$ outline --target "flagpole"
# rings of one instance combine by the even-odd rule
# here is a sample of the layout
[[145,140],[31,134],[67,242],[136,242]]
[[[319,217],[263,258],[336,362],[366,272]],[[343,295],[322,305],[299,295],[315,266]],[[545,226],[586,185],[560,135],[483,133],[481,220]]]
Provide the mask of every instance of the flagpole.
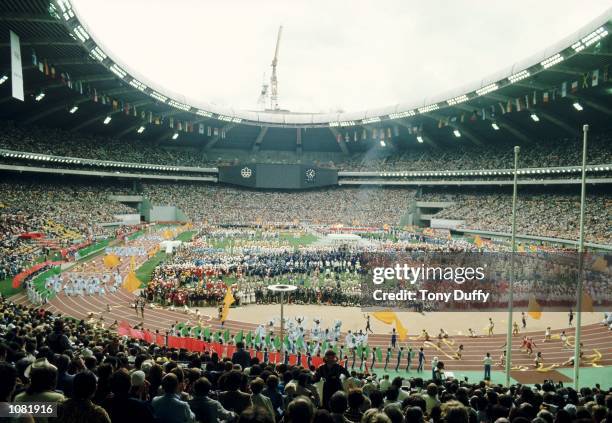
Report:
[[280,318],[281,320],[280,325],[280,329],[281,351],[281,359],[283,363],[284,361],[284,352],[285,348],[284,341],[284,305],[283,307],[284,299],[284,294],[282,290],[281,289],[280,296]]
[[584,223],[586,188],[586,172],[587,150],[587,136],[589,125],[585,124],[583,127],[583,140],[582,163],[581,188],[580,213],[579,226],[578,260],[579,268],[578,278],[577,301],[576,326],[575,335],[574,360],[574,386],[576,390],[579,390],[580,351],[581,329],[582,297],[583,281],[583,265],[584,243]]
[[514,172],[513,185],[512,208],[511,249],[511,270],[509,284],[508,315],[506,345],[506,360],[505,364],[506,386],[510,386],[510,375],[512,355],[512,334],[513,312],[513,295],[514,273],[514,265],[516,249],[516,218],[517,196],[518,163],[520,148],[519,146],[514,146]]

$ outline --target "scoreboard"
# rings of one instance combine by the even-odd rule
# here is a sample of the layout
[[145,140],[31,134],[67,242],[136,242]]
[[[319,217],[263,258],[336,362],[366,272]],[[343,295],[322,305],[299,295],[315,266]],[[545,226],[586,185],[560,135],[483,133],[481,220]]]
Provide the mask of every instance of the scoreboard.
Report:
[[317,167],[312,165],[294,164],[238,164],[240,165],[224,166],[219,167],[219,182],[253,188],[270,189],[281,189],[296,190],[313,188],[333,185],[337,185],[338,181],[338,175],[337,170]]

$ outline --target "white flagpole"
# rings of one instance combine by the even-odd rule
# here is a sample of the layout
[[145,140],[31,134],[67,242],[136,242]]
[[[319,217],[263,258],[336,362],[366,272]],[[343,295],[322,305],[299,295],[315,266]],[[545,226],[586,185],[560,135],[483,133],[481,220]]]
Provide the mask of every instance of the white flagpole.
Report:
[[577,297],[576,327],[575,334],[574,363],[574,386],[576,390],[579,390],[580,351],[581,329],[582,297],[583,281],[583,265],[584,243],[584,223],[586,188],[586,172],[587,150],[587,136],[589,125],[585,124],[583,127],[583,141],[582,164],[581,187],[580,215],[579,224],[579,231],[578,256],[579,265]]
[[506,349],[506,361],[505,366],[506,382],[506,386],[510,386],[510,376],[512,353],[512,334],[513,312],[513,295],[514,273],[514,265],[516,249],[516,218],[517,196],[518,163],[520,148],[519,146],[514,146],[514,175],[513,186],[512,209],[512,218],[511,241],[512,250],[511,255],[511,270],[509,284],[508,318],[507,328]]

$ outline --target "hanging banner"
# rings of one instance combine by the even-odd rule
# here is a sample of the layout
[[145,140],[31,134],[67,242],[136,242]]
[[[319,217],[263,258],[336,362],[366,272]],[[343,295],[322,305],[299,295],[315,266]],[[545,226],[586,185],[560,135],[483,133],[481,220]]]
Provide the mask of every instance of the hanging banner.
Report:
[[11,67],[12,93],[13,97],[24,102],[24,95],[22,67],[19,36],[12,31],[10,32]]

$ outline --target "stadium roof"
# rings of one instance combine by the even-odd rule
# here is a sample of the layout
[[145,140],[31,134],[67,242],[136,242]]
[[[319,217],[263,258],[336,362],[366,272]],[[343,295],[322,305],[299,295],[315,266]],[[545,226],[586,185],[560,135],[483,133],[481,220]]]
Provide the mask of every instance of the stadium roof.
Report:
[[[458,135],[483,146],[494,139],[517,139],[523,142],[560,136],[576,136],[582,123],[590,123],[594,129],[608,127],[612,112],[608,68],[612,58],[611,39],[608,34],[612,28],[612,9],[577,32],[536,55],[481,80],[476,86],[460,87],[445,95],[358,113],[334,114],[303,114],[237,111],[194,102],[164,90],[129,69],[129,64],[118,63],[89,29],[80,21],[68,0],[5,0],[0,5],[0,63],[4,75],[10,76],[9,29],[20,36],[26,98],[24,103],[10,98],[10,83],[0,86],[0,118],[116,137],[137,137],[162,143],[178,133],[180,142],[197,144],[206,149],[217,148],[263,150],[354,152],[387,147],[402,149],[419,143],[442,144],[455,141]],[[109,125],[102,124],[107,115],[113,118]],[[136,133],[143,126],[144,132]]]

